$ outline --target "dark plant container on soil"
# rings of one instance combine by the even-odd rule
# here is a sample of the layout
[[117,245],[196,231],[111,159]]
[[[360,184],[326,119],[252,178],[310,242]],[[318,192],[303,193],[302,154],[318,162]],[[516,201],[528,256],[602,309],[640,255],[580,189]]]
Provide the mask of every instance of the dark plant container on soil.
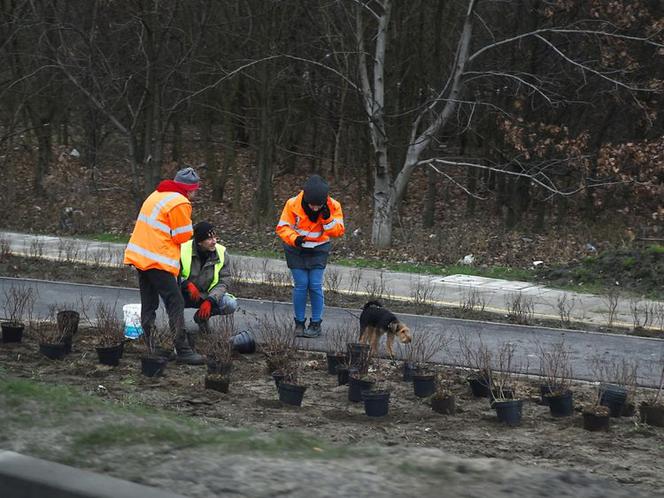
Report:
[[223,393],[228,393],[229,389],[230,382],[229,378],[223,375],[213,373],[205,376],[204,384],[206,389],[211,389]]
[[349,384],[348,397],[349,401],[356,402],[362,401],[362,391],[367,391],[372,389],[374,381],[365,379],[356,378],[351,376],[349,379],[348,386]]
[[546,384],[541,384],[540,387],[540,404],[543,405],[547,406],[549,402],[547,395],[549,395],[553,393],[553,392],[550,386]]
[[424,397],[431,396],[435,392],[436,386],[435,379],[435,375],[429,374],[414,374],[413,377],[413,386],[414,394],[419,397]]
[[403,381],[407,382],[411,382],[413,380],[413,376],[418,372],[418,368],[415,362],[403,362]]
[[453,415],[456,413],[455,396],[450,394],[449,395],[439,396],[433,396],[431,399],[431,404],[432,410],[440,414]]
[[496,411],[498,421],[509,426],[516,426],[520,425],[522,416],[522,400],[519,399],[515,400],[497,400],[494,407]]
[[278,389],[279,393],[279,400],[283,403],[294,406],[301,406],[306,386],[291,384],[284,382],[280,382]]
[[63,343],[50,344],[44,343],[39,343],[39,351],[45,356],[50,359],[55,360],[62,360],[66,355],[66,345]]
[[274,381],[276,387],[279,388],[280,383],[282,382],[285,376],[285,374],[279,371],[275,371],[271,374]]
[[337,367],[345,364],[347,358],[347,354],[341,354],[327,353],[327,370],[328,374],[333,375],[337,375]]
[[107,346],[97,347],[96,350],[98,355],[99,363],[110,366],[118,366],[123,353],[124,346],[122,343],[114,346]]
[[549,406],[551,415],[555,417],[565,417],[573,415],[573,411],[574,407],[573,402],[573,395],[571,391],[568,390],[563,393],[553,393],[545,395],[544,399],[548,400],[545,404]]
[[621,417],[627,397],[627,390],[623,387],[612,385],[601,385],[600,401],[600,405],[608,407],[611,417]]
[[221,374],[227,376],[231,374],[232,368],[232,362],[220,362],[213,360],[207,360],[207,370],[208,374]]
[[659,427],[664,427],[664,404],[653,404],[646,402],[642,402],[639,408],[641,422],[651,425]]
[[142,356],[141,359],[141,371],[145,376],[150,377],[158,376],[162,375],[168,363],[168,359],[164,357],[158,356]]
[[357,368],[360,374],[364,375],[368,372],[370,352],[370,345],[361,343],[348,343],[347,346],[348,363],[351,368]]
[[2,336],[2,343],[21,343],[24,330],[24,325],[19,323],[4,322],[1,324]]
[[609,427],[610,416],[608,408],[604,407],[597,407],[592,410],[583,411],[583,426],[586,430],[595,432],[598,431],[607,431]]
[[363,391],[361,395],[364,402],[365,414],[370,417],[378,417],[387,416],[389,409],[389,404],[390,392],[382,390],[370,391]]
[[358,370],[354,368],[350,368],[346,366],[341,366],[337,366],[337,378],[339,386],[348,384],[350,376],[358,373]]
[[240,332],[236,334],[231,337],[232,345],[232,349],[237,352],[241,354],[253,354],[256,350],[256,346],[255,341],[251,335],[250,332],[245,330]]
[[491,395],[491,391],[488,383],[486,379],[478,376],[472,376],[467,379],[469,383],[471,391],[474,397],[485,397],[489,398]]

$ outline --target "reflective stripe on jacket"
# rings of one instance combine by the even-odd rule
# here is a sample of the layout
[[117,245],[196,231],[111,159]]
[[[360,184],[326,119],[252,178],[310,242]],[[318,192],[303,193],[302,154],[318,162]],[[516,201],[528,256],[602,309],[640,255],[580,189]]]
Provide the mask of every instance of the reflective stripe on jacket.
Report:
[[301,248],[314,248],[329,242],[331,238],[343,236],[345,230],[342,210],[339,202],[328,196],[327,204],[330,210],[330,218],[324,221],[319,217],[314,223],[309,219],[302,206],[303,190],[298,195],[289,199],[285,204],[279,221],[275,231],[286,244],[292,247],[297,247],[295,241],[298,236],[303,234],[306,238]]
[[[215,245],[217,258],[208,258],[202,269],[199,264],[195,265],[193,279],[195,279],[195,285],[200,286],[209,293],[216,287],[219,282],[220,272],[224,266],[225,258],[225,246],[218,244]],[[182,267],[180,275],[183,280],[189,279],[192,270],[193,248],[193,239],[181,245],[181,257]],[[208,266],[212,266],[212,271],[205,271]]]
[[143,203],[131,237],[125,251],[124,264],[132,265],[140,270],[157,269],[166,271],[177,277],[180,267],[180,245],[190,239],[193,234],[191,218],[191,202],[183,195],[176,192],[162,192],[154,191]]

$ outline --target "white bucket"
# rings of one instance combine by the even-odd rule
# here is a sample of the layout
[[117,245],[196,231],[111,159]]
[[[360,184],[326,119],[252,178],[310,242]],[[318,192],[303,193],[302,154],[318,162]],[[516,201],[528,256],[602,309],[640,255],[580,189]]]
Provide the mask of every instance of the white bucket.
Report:
[[141,304],[127,304],[123,306],[123,310],[125,327],[125,337],[132,339],[137,339],[142,335],[143,331],[141,325]]

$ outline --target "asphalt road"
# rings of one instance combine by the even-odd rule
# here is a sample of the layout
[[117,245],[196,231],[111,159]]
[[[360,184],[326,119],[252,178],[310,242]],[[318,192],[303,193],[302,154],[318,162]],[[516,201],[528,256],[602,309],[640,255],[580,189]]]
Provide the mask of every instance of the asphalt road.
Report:
[[[462,336],[473,342],[481,340],[492,350],[496,351],[500,345],[509,342],[516,346],[516,363],[521,371],[537,375],[539,368],[538,351],[540,346],[547,350],[563,339],[570,352],[574,378],[582,380],[597,380],[593,372],[591,358],[599,356],[606,362],[615,362],[624,358],[639,364],[639,385],[656,387],[659,377],[656,362],[664,352],[664,343],[660,340],[613,334],[597,333],[452,319],[437,317],[399,314],[400,318],[409,325],[415,335],[426,331],[442,335],[448,339],[448,353],[438,355],[432,359],[439,363],[463,365],[464,361],[460,354],[459,337]],[[36,289],[38,297],[34,312],[37,317],[47,317],[50,305],[59,304],[72,304],[76,310],[80,301],[92,303],[88,310],[94,310],[94,303],[101,300],[115,306],[121,316],[123,304],[140,302],[138,291],[134,289],[0,277],[0,299],[6,289],[14,285],[29,285]],[[289,320],[292,315],[290,304],[239,298],[240,308],[234,317],[238,329],[257,330],[257,320],[267,315],[275,314]],[[360,310],[326,307],[323,328],[340,325],[356,326]],[[321,351],[326,350],[324,336],[317,339],[301,339],[301,346],[305,349]],[[187,328],[196,329],[192,319],[194,310],[186,310]]]

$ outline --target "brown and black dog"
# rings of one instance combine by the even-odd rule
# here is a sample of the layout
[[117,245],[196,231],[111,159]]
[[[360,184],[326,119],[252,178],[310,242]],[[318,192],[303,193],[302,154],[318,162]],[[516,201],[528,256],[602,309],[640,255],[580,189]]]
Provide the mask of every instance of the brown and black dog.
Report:
[[378,350],[378,341],[383,334],[387,334],[386,347],[389,354],[393,358],[393,343],[395,336],[398,336],[401,343],[410,343],[412,339],[412,335],[409,328],[404,324],[390,311],[386,308],[378,301],[369,301],[364,305],[360,318],[360,336],[359,341],[362,343],[370,343],[372,354],[376,354]]

